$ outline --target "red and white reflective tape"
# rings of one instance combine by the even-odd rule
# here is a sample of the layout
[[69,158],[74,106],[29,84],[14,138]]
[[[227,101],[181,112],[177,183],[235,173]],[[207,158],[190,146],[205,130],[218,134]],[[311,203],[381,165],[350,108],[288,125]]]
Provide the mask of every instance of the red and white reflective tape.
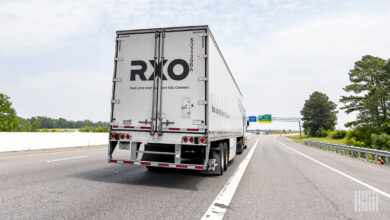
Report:
[[[203,128],[163,128],[163,131],[172,131],[189,132],[205,132],[205,129]],[[152,128],[149,126],[125,126],[113,125],[112,128],[119,129],[126,129],[143,130],[149,130]]]
[[119,129],[128,129],[143,130],[149,130],[152,128],[149,126],[121,126],[116,125],[112,126],[112,128]]
[[200,170],[204,170],[204,167],[201,165],[195,165],[177,164],[166,163],[156,162],[151,162],[133,161],[115,160],[110,160],[110,163],[125,164],[129,164],[143,166],[165,167],[172,168],[189,169]]
[[163,131],[175,131],[190,132],[203,132],[206,130],[203,128],[199,128],[201,129],[197,128],[163,128]]

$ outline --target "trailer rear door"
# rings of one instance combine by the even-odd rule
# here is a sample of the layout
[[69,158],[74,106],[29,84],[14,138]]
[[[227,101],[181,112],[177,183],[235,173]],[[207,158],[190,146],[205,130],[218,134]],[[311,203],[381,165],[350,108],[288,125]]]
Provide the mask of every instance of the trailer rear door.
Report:
[[113,129],[125,129],[145,131],[161,135],[165,132],[204,132],[206,121],[206,55],[206,29],[192,30],[165,30],[162,29],[143,33],[139,32],[132,33],[117,34],[117,50],[114,79],[112,107],[112,115]]
[[113,128],[122,129],[131,129],[148,131],[153,130],[152,115],[153,111],[152,106],[156,104],[153,101],[153,73],[155,61],[157,61],[158,47],[158,39],[153,31],[149,33],[119,34],[117,37],[117,52],[115,69],[112,115]]
[[163,67],[163,74],[167,77],[159,81],[159,85],[158,114],[158,130],[162,132],[204,132],[206,115],[205,95],[206,87],[206,41],[205,30],[171,31],[168,30],[161,34],[161,56],[165,63]]

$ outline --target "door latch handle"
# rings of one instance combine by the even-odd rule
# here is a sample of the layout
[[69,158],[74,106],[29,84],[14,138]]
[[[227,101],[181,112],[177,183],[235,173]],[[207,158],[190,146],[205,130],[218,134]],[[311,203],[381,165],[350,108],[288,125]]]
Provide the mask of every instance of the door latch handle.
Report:
[[146,121],[139,121],[139,123],[146,124],[151,124],[153,122],[151,121],[147,121],[147,119],[144,120]]
[[167,120],[165,122],[161,122],[161,124],[168,126],[170,124],[174,124],[174,122],[171,122]]

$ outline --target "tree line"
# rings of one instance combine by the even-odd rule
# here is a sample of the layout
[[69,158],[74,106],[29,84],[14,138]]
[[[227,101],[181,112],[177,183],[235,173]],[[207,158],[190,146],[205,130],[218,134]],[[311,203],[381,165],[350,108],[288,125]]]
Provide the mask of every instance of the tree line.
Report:
[[337,120],[337,106],[326,94],[316,91],[311,94],[308,100],[307,99],[301,112],[305,134],[309,136],[322,137],[327,136],[333,131],[334,136],[341,138],[346,137],[346,144],[356,146],[380,149],[390,150],[390,59],[386,60],[375,56],[367,55],[355,63],[354,68],[349,71],[348,76],[351,82],[343,89],[348,95],[340,96],[340,101],[343,105],[340,109],[345,111],[347,114],[356,113],[356,120],[344,124],[350,131],[334,131]]
[[49,117],[43,116],[37,116],[39,117],[24,118],[20,118],[20,125],[22,126],[26,124],[34,124],[37,120],[39,123],[39,129],[43,129],[43,128],[47,129],[58,128],[67,128],[71,129],[75,128],[92,127],[107,127],[109,126],[108,122],[99,121],[97,122],[93,122],[89,120],[82,120],[76,121],[68,120],[63,118],[55,119]]
[[104,121],[93,122],[89,120],[83,120],[75,121],[69,120],[62,118],[56,119],[44,116],[39,116],[35,117],[27,118],[18,117],[15,110],[12,106],[12,102],[10,101],[10,97],[4,94],[0,93],[0,132],[9,132],[18,131],[29,132],[41,130],[48,131],[47,129],[80,129],[80,131],[91,132],[107,132],[109,127],[109,123]]

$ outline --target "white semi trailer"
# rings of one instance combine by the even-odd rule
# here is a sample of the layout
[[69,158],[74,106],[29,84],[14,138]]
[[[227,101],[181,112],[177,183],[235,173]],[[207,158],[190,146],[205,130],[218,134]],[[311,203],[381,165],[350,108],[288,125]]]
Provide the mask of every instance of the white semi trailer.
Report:
[[[240,90],[212,34],[207,26],[193,26],[189,27],[178,27],[134,30],[117,31],[111,106],[110,134],[108,155],[110,163],[128,164],[145,166],[150,169],[158,167],[189,169],[201,170],[205,173],[222,175],[236,155],[242,153],[246,145],[246,131],[247,123]],[[128,153],[125,159],[115,158],[113,152],[118,148]]]

